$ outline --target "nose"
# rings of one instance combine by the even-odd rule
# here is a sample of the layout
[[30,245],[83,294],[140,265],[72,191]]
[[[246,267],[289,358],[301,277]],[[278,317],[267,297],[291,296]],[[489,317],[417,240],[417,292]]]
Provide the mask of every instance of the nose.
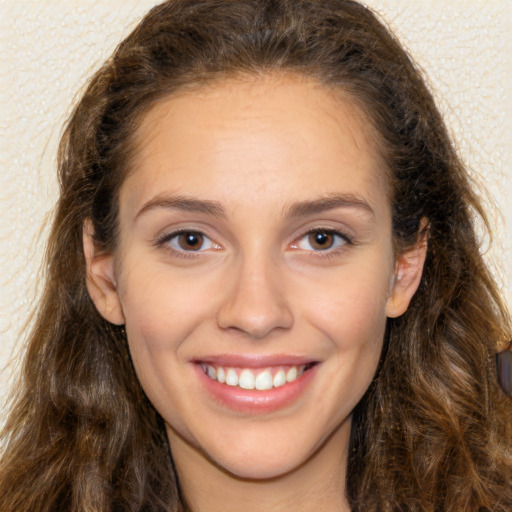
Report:
[[231,329],[244,333],[253,339],[262,339],[274,331],[288,329],[293,325],[294,318],[285,293],[279,270],[264,262],[259,264],[253,261],[240,264],[238,269],[232,276],[223,302],[218,312],[217,323],[223,329]]

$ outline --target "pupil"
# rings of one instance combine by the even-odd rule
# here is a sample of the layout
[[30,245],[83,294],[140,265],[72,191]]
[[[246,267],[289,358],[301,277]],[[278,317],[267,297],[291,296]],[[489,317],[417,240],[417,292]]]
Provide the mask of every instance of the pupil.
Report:
[[189,232],[187,233],[183,233],[180,238],[180,244],[182,248],[189,250],[197,250],[201,248],[203,241],[202,235],[198,233]]
[[332,234],[324,232],[316,232],[312,234],[311,244],[314,248],[321,249],[327,249],[331,247],[333,242],[333,238]]

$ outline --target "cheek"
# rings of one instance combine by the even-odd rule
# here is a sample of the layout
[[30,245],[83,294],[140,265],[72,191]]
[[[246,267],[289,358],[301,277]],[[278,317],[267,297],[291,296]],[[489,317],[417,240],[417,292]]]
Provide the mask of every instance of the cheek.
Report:
[[147,266],[143,269],[133,267],[126,272],[121,282],[120,297],[126,321],[126,329],[134,335],[138,342],[148,344],[151,350],[167,350],[174,345],[179,345],[180,341],[187,337],[199,322],[212,316],[212,288],[215,284],[209,279],[199,279],[189,275],[183,275],[155,265],[155,269]]
[[313,292],[310,286],[303,290],[309,320],[318,330],[322,331],[341,349],[350,349],[360,345],[375,344],[381,345],[383,337],[387,318],[385,312],[386,304],[389,293],[389,274],[385,272],[379,272],[371,265],[365,268],[355,268],[347,267],[324,283],[323,287],[318,287]]
[[[387,320],[385,309],[387,294],[387,279],[375,279],[375,275],[356,275],[349,273],[344,279],[338,281],[329,289],[330,293],[313,297],[308,314],[310,323],[328,339],[335,357],[324,366],[329,375],[329,379],[336,391],[338,403],[342,405],[339,410],[346,415],[359,401],[367,389],[375,375],[381,356]],[[327,410],[334,406],[327,396],[320,399],[320,404]]]
[[147,266],[143,269],[125,265],[125,271],[119,283],[120,297],[126,321],[125,325],[130,353],[137,376],[144,391],[157,410],[165,417],[181,424],[179,419],[182,415],[175,412],[187,410],[189,406],[183,398],[182,390],[191,384],[186,380],[191,377],[182,371],[187,360],[185,352],[188,340],[207,319],[211,318],[211,304],[207,299],[211,294],[203,287],[190,284],[196,280],[181,278],[157,267]]

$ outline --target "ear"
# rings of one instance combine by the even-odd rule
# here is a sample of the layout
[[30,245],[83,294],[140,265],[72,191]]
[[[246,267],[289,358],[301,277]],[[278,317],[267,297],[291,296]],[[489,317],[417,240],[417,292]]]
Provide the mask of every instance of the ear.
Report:
[[386,305],[386,315],[393,318],[401,316],[407,310],[408,306],[420,283],[427,252],[428,224],[427,219],[422,219],[420,226],[418,239],[415,245],[411,248],[400,254],[396,262],[395,275],[392,283],[392,287]]
[[124,317],[121,304],[116,287],[116,282],[114,270],[114,257],[112,254],[99,251],[94,240],[94,229],[90,220],[89,218],[84,222],[83,229],[83,246],[86,264],[86,283],[89,294],[99,313],[108,321],[114,324],[121,325],[125,323]]

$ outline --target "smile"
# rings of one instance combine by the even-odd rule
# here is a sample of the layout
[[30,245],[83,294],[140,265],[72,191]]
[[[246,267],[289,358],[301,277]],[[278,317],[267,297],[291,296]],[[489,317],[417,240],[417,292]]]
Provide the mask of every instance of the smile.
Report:
[[215,403],[238,414],[253,415],[269,414],[290,406],[305,396],[321,365],[319,361],[313,361],[307,358],[283,355],[260,357],[233,355],[219,355],[193,361],[193,366],[199,381]]
[[225,385],[247,390],[255,390],[264,391],[283,386],[288,383],[292,383],[298,379],[313,366],[313,363],[298,365],[292,365],[275,367],[259,368],[238,368],[213,365],[205,363],[201,363],[201,367],[204,373],[211,379]]

